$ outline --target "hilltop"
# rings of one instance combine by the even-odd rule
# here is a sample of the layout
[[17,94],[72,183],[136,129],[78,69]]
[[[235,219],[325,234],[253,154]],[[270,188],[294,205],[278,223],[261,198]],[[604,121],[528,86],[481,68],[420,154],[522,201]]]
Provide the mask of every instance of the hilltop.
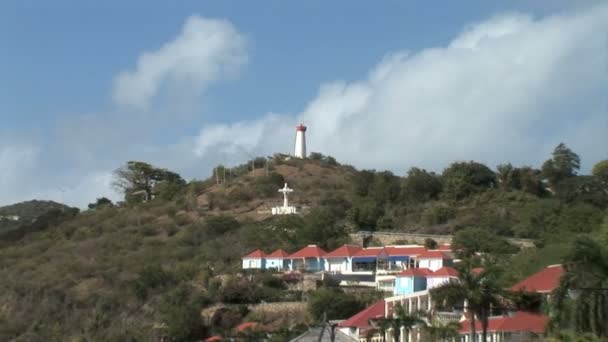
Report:
[[55,217],[67,214],[73,214],[77,213],[77,209],[52,201],[32,200],[0,207],[0,236],[9,237],[13,239],[18,238],[29,232],[43,229],[47,226],[47,222],[51,217]]
[[[307,244],[316,244],[329,251],[349,241],[349,233],[372,230],[455,234],[454,243],[463,248],[495,255],[506,271],[502,281],[508,286],[548,264],[558,263],[567,251],[569,239],[581,234],[599,238],[608,234],[606,215],[608,192],[602,175],[583,176],[544,166],[540,169],[500,165],[495,171],[477,162],[454,162],[440,174],[413,167],[403,177],[387,171],[358,170],[327,156],[312,154],[309,159],[260,158],[230,169],[218,165],[210,179],[185,182],[178,174],[139,162],[130,162],[122,169],[132,182],[125,182],[125,202],[117,203],[101,198],[88,209],[79,213],[66,209],[46,222],[44,229],[36,230],[0,247],[0,340],[148,340],[165,336],[185,341],[217,333],[224,334],[244,320],[254,320],[295,331],[312,322],[307,312],[276,312],[272,315],[260,314],[255,307],[261,302],[299,302],[313,294],[294,287],[290,279],[278,279],[268,273],[242,277],[240,257],[257,248],[269,251],[279,248],[292,252]],[[282,201],[278,190],[285,181],[295,190],[290,201],[301,209],[301,215],[270,216],[268,210]],[[538,248],[520,251],[506,241],[505,237],[533,238]],[[376,297],[371,295],[351,298],[355,307],[364,306]],[[154,176],[154,182],[139,182],[144,175]],[[205,322],[199,319],[201,310],[210,314]],[[147,202],[140,197],[143,188],[150,196]]]

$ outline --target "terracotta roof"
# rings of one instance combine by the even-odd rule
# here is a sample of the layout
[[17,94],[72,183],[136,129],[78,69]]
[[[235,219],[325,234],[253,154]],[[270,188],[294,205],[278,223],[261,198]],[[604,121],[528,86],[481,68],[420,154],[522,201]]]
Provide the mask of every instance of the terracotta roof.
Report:
[[353,245],[346,245],[346,244],[328,253],[323,257],[328,258],[337,258],[350,257],[362,249],[361,247]]
[[452,257],[451,257],[442,251],[434,250],[429,250],[417,256],[418,259],[452,259]]
[[203,341],[207,342],[211,342],[222,341],[222,337],[218,335],[214,335],[214,336],[208,338]]
[[430,269],[426,268],[410,268],[403,271],[396,276],[403,277],[425,277],[429,276],[433,273]]
[[416,256],[426,252],[426,248],[422,246],[416,247],[398,247],[394,246],[396,247],[386,247],[387,253],[390,256]]
[[327,252],[315,245],[309,245],[301,249],[290,255],[289,254],[289,258],[314,258],[323,257]]
[[247,258],[251,259],[256,258],[263,258],[266,256],[264,252],[258,249],[254,251],[243,257],[242,259],[247,259]]
[[287,252],[282,249],[277,249],[277,250],[267,255],[266,254],[266,258],[270,258],[279,259],[287,258],[289,255]]
[[258,327],[258,323],[256,322],[246,322],[239,324],[236,328],[236,330],[239,332],[243,332],[247,330],[253,330],[257,328]]
[[376,248],[372,247],[373,248],[368,248],[362,249],[357,252],[352,256],[354,257],[377,257],[382,255],[386,255],[386,249],[383,247]]
[[543,293],[551,292],[559,286],[560,279],[564,272],[564,269],[562,265],[551,265],[523,280],[510,288],[513,291],[538,292]]
[[472,273],[476,275],[477,275],[483,272],[484,270],[484,268],[482,267],[476,267],[471,269],[471,273]]
[[352,327],[362,329],[371,328],[370,322],[369,324],[370,319],[380,319],[385,317],[385,304],[384,299],[375,303],[351,317],[344,321],[338,324],[338,327]]
[[[522,311],[518,311],[512,316],[490,317],[487,332],[530,332],[540,334],[544,332],[548,321],[548,317],[544,315],[528,313]],[[468,334],[470,330],[470,320],[464,320],[461,324],[460,334]],[[480,321],[477,319],[475,323],[476,327],[476,331],[480,332],[482,330]]]
[[429,277],[456,277],[456,279],[459,275],[459,272],[455,269],[454,268],[445,266],[439,269],[432,273]]

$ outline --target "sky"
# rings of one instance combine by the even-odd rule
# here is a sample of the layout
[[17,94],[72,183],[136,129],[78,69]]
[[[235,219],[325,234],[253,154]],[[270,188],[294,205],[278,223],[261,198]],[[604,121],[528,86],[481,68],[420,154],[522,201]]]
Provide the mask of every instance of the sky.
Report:
[[205,179],[216,164],[239,165],[252,157],[292,152],[296,123],[306,124],[308,149],[336,157],[338,161],[362,168],[392,171],[402,176],[412,165],[440,172],[453,161],[476,160],[493,168],[502,162],[539,167],[561,141],[581,156],[581,173],[588,173],[593,164],[608,157],[608,3],[600,1],[383,1],[379,2],[325,1],[288,2],[186,1],[53,1],[5,0],[0,3],[0,205],[31,199],[49,199],[81,207],[103,195],[115,200],[121,197],[112,187],[113,171],[129,160],[139,160],[176,171],[187,179]]

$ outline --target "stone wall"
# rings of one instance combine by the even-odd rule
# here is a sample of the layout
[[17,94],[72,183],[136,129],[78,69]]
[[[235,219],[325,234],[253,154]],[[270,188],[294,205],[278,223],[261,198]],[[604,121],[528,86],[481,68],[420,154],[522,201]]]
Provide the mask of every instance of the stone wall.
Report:
[[[395,244],[399,241],[407,241],[408,244],[418,244],[423,245],[426,239],[430,238],[441,244],[451,243],[453,236],[451,235],[416,234],[412,233],[386,232],[359,232],[350,234],[350,237],[353,243],[363,246],[364,239],[367,241],[373,240],[378,241],[382,246]],[[525,239],[507,239],[513,244],[523,248],[530,248],[535,246],[533,240]]]

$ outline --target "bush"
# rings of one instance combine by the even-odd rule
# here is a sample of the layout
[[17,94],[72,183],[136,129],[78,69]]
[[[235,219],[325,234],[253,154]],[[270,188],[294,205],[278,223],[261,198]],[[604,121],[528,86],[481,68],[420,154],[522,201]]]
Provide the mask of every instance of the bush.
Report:
[[431,206],[425,209],[422,217],[424,224],[429,225],[433,225],[444,224],[450,219],[455,217],[455,212],[453,208],[445,204],[439,203]]
[[355,314],[365,308],[365,303],[359,301],[355,295],[344,293],[341,289],[327,288],[321,288],[311,293],[308,302],[308,309],[315,320],[320,321],[324,319],[328,320],[345,319]]

